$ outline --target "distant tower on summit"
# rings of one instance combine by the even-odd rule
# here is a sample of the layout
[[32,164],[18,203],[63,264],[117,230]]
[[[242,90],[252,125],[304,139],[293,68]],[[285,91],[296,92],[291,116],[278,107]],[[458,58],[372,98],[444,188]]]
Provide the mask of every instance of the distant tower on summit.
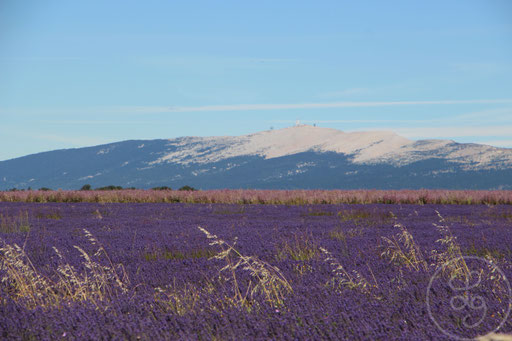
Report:
[[296,120],[295,126],[300,126],[301,124],[300,125],[300,120]]

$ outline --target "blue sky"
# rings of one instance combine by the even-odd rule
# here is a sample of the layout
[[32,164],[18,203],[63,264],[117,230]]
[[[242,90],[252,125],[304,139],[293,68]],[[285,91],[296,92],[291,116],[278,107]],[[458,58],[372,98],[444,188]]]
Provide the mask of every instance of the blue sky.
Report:
[[437,1],[134,1],[34,1],[0,0],[0,160],[53,149],[72,148],[130,139],[172,138],[182,136],[238,135],[290,126],[297,120],[346,131],[363,130],[392,130],[411,139],[442,138],[512,147],[512,1],[483,0]]

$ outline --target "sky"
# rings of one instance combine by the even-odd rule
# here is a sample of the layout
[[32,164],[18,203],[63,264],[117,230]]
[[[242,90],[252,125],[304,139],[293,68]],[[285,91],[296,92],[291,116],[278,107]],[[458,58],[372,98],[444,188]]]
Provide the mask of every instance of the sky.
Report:
[[114,1],[76,1],[0,0],[0,161],[48,150],[82,147],[132,139],[150,139],[198,136],[240,135],[293,126],[298,119],[303,123],[349,131],[390,130],[411,139],[449,139],[512,148],[512,0],[349,1],[193,1]]

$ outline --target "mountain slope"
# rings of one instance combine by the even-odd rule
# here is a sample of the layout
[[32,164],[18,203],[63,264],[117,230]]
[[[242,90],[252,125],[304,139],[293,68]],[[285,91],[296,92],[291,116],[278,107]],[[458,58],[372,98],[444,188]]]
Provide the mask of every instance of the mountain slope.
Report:
[[46,187],[68,189],[76,189],[87,183],[95,187],[113,184],[128,187],[148,188],[165,185],[175,188],[186,184],[205,189],[222,188],[400,188],[512,189],[512,149],[499,148],[475,144],[461,144],[445,140],[432,140],[412,141],[390,132],[343,132],[338,130],[303,125],[284,129],[265,131],[253,134],[235,137],[184,137],[167,140],[126,141],[92,147],[51,151],[0,162],[0,189]]

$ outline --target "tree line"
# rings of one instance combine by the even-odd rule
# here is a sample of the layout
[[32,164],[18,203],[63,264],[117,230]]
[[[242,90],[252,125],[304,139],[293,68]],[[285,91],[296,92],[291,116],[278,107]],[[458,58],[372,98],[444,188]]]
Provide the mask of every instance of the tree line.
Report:
[[[85,184],[79,189],[82,191],[96,190],[100,191],[119,190],[133,190],[138,189],[134,187],[130,187],[124,188],[121,186],[112,185],[94,188],[89,184]],[[197,189],[188,185],[178,188],[179,191],[196,191]],[[172,188],[167,186],[159,186],[151,188],[153,190],[172,190]],[[33,188],[29,187],[26,189],[22,189],[12,188],[5,191],[23,191],[28,190],[29,192]],[[42,191],[52,191],[52,189],[47,187],[42,187],[37,190]]]

